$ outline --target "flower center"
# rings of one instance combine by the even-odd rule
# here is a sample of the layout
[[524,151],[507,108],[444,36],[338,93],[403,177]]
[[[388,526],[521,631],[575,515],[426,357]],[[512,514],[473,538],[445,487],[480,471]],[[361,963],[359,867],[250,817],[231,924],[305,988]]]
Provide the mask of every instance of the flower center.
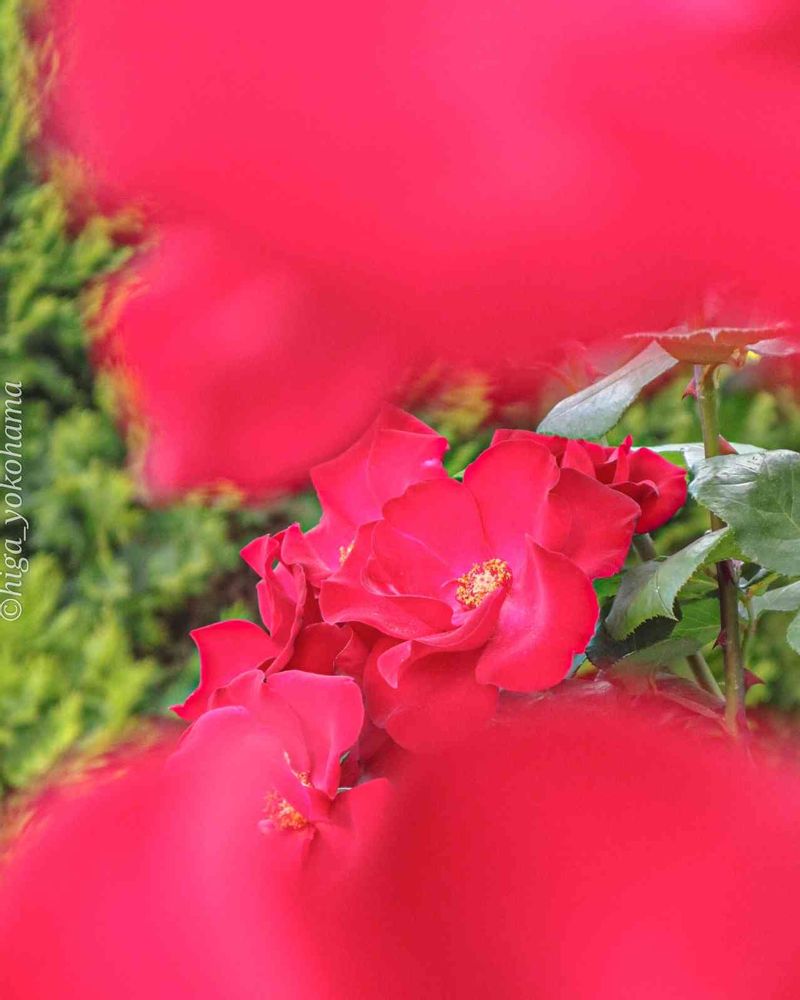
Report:
[[340,565],[343,564],[351,552],[354,546],[354,539],[346,546],[339,546],[339,559]]
[[267,795],[265,806],[266,822],[275,829],[286,831],[299,831],[304,829],[309,825],[309,821],[294,807],[285,799],[281,797],[275,792],[271,792]]
[[508,588],[512,579],[512,573],[507,563],[503,559],[493,558],[481,563],[474,564],[471,569],[457,580],[456,598],[464,607],[472,609],[476,608],[492,593],[500,587]]

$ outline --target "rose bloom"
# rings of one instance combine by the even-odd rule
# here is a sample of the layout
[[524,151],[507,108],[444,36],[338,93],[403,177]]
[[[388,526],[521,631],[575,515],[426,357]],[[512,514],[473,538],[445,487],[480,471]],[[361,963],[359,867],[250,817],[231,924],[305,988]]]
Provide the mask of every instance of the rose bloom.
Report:
[[320,523],[304,535],[296,524],[274,536],[263,535],[242,548],[241,557],[260,578],[256,588],[261,618],[266,629],[245,620],[225,621],[194,630],[191,634],[200,654],[200,684],[184,703],[173,708],[180,717],[190,721],[207,709],[214,692],[245,671],[261,669],[267,676],[288,668],[323,674],[342,673],[360,677],[371,639],[367,629],[323,622],[317,597],[320,582],[340,565],[352,545],[358,526],[378,518],[383,504],[414,483],[447,476],[441,460],[448,442],[425,424],[395,407],[385,406],[363,436],[337,458],[313,468],[311,474],[323,510]]
[[261,617],[266,628],[245,620],[224,621],[197,629],[190,633],[197,647],[200,659],[200,680],[198,686],[181,705],[173,706],[173,710],[183,719],[191,721],[207,709],[215,692],[244,672],[258,669],[266,676],[288,668],[322,674],[331,674],[339,667],[354,671],[366,656],[366,649],[350,628],[322,622],[316,596],[307,582],[304,570],[299,566],[273,565],[279,553],[279,544],[276,539],[265,536],[251,543],[242,550],[243,559],[262,576],[256,588]]
[[590,476],[635,500],[641,512],[635,528],[636,533],[650,532],[670,520],[685,503],[687,495],[687,476],[684,470],[647,448],[633,448],[630,435],[617,447],[608,447],[593,442],[542,435],[523,430],[498,430],[493,436],[493,443],[509,440],[530,439],[541,443],[552,452],[560,468],[571,468]]
[[339,797],[342,757],[356,744],[364,719],[362,696],[357,684],[349,677],[327,677],[291,670],[266,678],[262,672],[251,670],[241,674],[215,693],[208,710],[195,721],[185,735],[174,765],[193,767],[190,759],[197,747],[205,755],[215,745],[223,754],[227,745],[245,747],[251,763],[258,766],[263,812],[259,827],[264,833],[302,833],[302,847],[307,848],[321,824],[349,822],[348,806],[362,794],[375,795],[375,786],[360,786],[344,795],[347,805],[342,812]]
[[337,572],[323,582],[319,598],[324,619],[330,622],[362,622],[387,637],[374,648],[364,676],[369,714],[406,746],[428,741],[441,730],[492,716],[499,688],[521,692],[545,689],[561,681],[592,635],[598,613],[591,580],[618,571],[626,556],[640,509],[635,501],[573,468],[560,469],[551,451],[538,441],[522,439],[496,442],[465,470],[462,482],[446,479],[417,484],[384,506],[380,520],[359,528],[353,547]]

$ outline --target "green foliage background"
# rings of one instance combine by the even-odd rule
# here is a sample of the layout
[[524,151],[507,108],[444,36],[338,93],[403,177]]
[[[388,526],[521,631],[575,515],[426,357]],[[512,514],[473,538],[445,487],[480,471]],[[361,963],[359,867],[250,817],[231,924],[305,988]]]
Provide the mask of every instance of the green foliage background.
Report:
[[[0,1],[0,377],[24,386],[24,511],[31,524],[23,616],[14,623],[0,622],[0,791],[23,787],[38,779],[69,750],[97,751],[124,733],[138,716],[165,716],[167,706],[190,690],[197,669],[188,633],[191,628],[230,616],[252,617],[252,580],[236,554],[245,541],[276,523],[313,520],[316,508],[308,496],[288,500],[269,511],[244,510],[234,496],[213,500],[199,496],[156,510],[142,503],[126,464],[126,448],[115,423],[113,385],[95,376],[89,363],[91,336],[88,325],[97,283],[123,265],[133,252],[121,239],[122,221],[95,213],[79,223],[70,218],[59,186],[40,169],[30,151],[38,130],[33,92],[34,57],[24,35],[22,0]],[[773,447],[800,447],[800,411],[789,393],[754,392],[734,378],[723,400],[722,426],[729,438]],[[752,650],[750,667],[769,683],[751,696],[789,710],[800,703],[800,669],[783,639],[786,616],[768,615]],[[682,382],[675,380],[628,412],[618,435],[632,432],[638,444],[699,439],[692,403],[680,398]],[[485,414],[485,401],[477,398],[474,405],[439,415],[439,424],[454,442],[453,467],[469,461],[482,441],[470,416]],[[705,529],[704,514],[692,505],[658,536],[659,550],[671,552]]]

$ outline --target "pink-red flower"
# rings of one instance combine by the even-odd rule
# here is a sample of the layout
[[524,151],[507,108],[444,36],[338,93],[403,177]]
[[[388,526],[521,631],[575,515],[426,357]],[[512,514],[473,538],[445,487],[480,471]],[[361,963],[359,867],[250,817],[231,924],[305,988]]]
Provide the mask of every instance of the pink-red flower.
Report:
[[632,438],[628,436],[621,445],[612,448],[592,442],[542,435],[522,430],[498,430],[493,437],[493,444],[508,440],[527,439],[537,441],[549,448],[561,468],[571,468],[590,476],[635,500],[638,504],[641,512],[635,528],[636,533],[650,532],[667,522],[687,501],[687,478],[684,470],[647,448],[633,448]]
[[[800,822],[800,783],[795,769],[763,762],[758,738],[745,745],[720,738],[719,728],[651,692],[632,698],[598,683],[575,680],[540,698],[508,698],[497,723],[468,742],[434,754],[397,754],[390,773],[394,791],[386,832],[377,848],[383,859],[362,898],[356,889],[338,901],[348,918],[344,926],[329,912],[325,922],[338,928],[340,947],[329,951],[331,995],[365,995],[354,986],[346,943],[368,935],[372,980],[387,984],[376,996],[440,996],[551,1000],[746,1000],[795,997],[800,989],[800,960],[791,936],[800,874],[794,847]],[[746,942],[731,952],[730,940]]]
[[[0,897],[0,994],[4,1000],[31,1000],[50,996],[73,1000],[103,1000],[121,993],[132,1000],[272,996],[310,997],[325,995],[316,966],[324,937],[313,946],[304,928],[325,901],[335,899],[342,883],[355,877],[380,838],[389,784],[379,778],[345,790],[339,760],[357,736],[363,714],[359,690],[352,680],[288,671],[264,680],[259,673],[244,675],[219,697],[219,705],[193,724],[177,749],[170,739],[142,754],[121,754],[107,767],[96,767],[38,803],[33,822],[3,867]],[[47,939],[47,961],[42,961],[42,939]]]
[[[226,20],[188,0],[162,4],[148,0],[113,10],[101,0],[60,0],[62,60],[56,119],[67,138],[117,196],[150,204],[159,220],[206,219],[238,243],[242,236],[278,262],[291,261],[381,307],[360,318],[358,334],[366,350],[386,334],[490,357],[502,346],[518,354],[545,351],[554,337],[668,326],[711,281],[742,280],[798,303],[788,280],[797,266],[795,178],[799,159],[793,135],[800,72],[789,54],[799,32],[797,18],[788,4],[723,0],[710,4],[606,4],[602,20],[589,0],[547,4],[498,4],[489,15],[474,0],[375,6],[361,1],[343,14],[318,0],[299,9],[235,0]],[[330,364],[333,382],[349,366]],[[180,52],[170,41],[183,36]]]
[[[251,763],[255,764],[260,783],[263,815],[258,826],[264,832],[286,832],[302,834],[304,839],[312,839],[319,825],[334,821],[333,809],[340,787],[342,758],[358,740],[364,719],[362,696],[357,684],[348,677],[326,677],[293,670],[267,677],[259,670],[249,670],[215,692],[207,711],[194,722],[184,737],[176,759],[190,758],[198,747],[206,754],[216,746],[221,754],[227,746],[244,746]],[[362,791],[360,787],[348,793],[348,803]]]
[[361,527],[343,565],[321,585],[320,606],[327,622],[364,622],[391,641],[376,645],[365,675],[369,712],[398,738],[399,729],[391,720],[399,713],[405,715],[401,738],[408,745],[427,740],[431,712],[445,725],[455,710],[440,710],[458,687],[458,711],[478,719],[491,716],[499,688],[526,692],[549,687],[566,677],[575,654],[583,650],[595,626],[598,607],[590,580],[617,572],[626,556],[640,509],[634,501],[573,468],[560,469],[550,450],[536,440],[499,441],[464,470],[463,482],[447,479],[417,484],[384,506],[380,520]]

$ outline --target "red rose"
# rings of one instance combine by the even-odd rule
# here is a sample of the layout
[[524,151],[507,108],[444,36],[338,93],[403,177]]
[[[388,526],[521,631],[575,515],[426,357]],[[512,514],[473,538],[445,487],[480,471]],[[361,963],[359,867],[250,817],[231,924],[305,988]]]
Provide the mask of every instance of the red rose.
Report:
[[[355,731],[356,702],[337,686],[337,711],[328,711],[318,693],[331,679],[282,674],[268,681],[311,680],[317,692],[302,704],[294,692],[269,695],[274,746],[262,743],[263,723],[248,709],[222,708],[216,720],[241,712],[241,725],[198,726],[166,768],[160,759],[132,761],[72,781],[36,809],[36,817],[6,856],[0,893],[0,983],[3,1000],[102,1000],[123,995],[127,1000],[248,1000],[262,996],[309,1000],[321,997],[397,1000],[431,997],[561,1000],[740,1000],[796,998],[800,991],[795,912],[800,886],[797,845],[800,822],[800,784],[795,766],[785,767],[769,742],[725,740],[716,728],[655,695],[632,698],[601,683],[571,684],[546,697],[512,699],[494,727],[445,753],[391,753],[382,761],[392,785],[374,780],[330,799],[335,777],[335,752]],[[298,752],[330,809],[308,845],[309,831],[262,827],[271,778],[285,774],[274,758]],[[301,740],[288,722],[295,715],[311,728]]]
[[321,522],[304,535],[297,524],[274,536],[263,535],[242,548],[242,558],[261,577],[256,587],[260,614],[267,631],[248,621],[223,621],[191,632],[200,654],[200,684],[181,706],[173,706],[176,713],[189,722],[205,711],[214,692],[246,670],[260,669],[269,675],[288,667],[318,673],[338,672],[359,675],[368,651],[368,632],[322,621],[316,587],[341,564],[352,545],[359,526],[377,519],[385,502],[403,493],[410,484],[447,476],[441,460],[448,442],[418,419],[392,406],[385,406],[366,433],[340,456],[311,470],[322,508]]
[[[796,767],[778,767],[770,746],[757,739],[744,744],[722,738],[719,727],[651,693],[632,698],[601,683],[568,682],[550,695],[510,699],[495,724],[465,743],[435,754],[396,753],[386,764],[393,788],[385,830],[375,848],[382,860],[342,889],[325,913],[314,915],[321,925],[335,928],[335,939],[326,938],[327,986],[330,996],[433,997],[557,1000],[788,1000],[800,995],[800,958],[796,944],[796,902],[800,879],[796,847],[800,824],[800,784]],[[347,946],[353,941],[366,941],[358,971]]]
[[608,447],[593,442],[542,435],[523,430],[497,430],[493,438],[492,445],[510,440],[528,439],[537,441],[549,448],[561,468],[571,468],[590,476],[635,500],[639,505],[641,513],[635,528],[636,534],[649,532],[668,522],[685,503],[687,496],[687,478],[686,471],[647,448],[633,448],[630,435],[619,447]]
[[[584,649],[596,624],[597,604],[590,579],[618,571],[627,554],[639,508],[633,501],[574,469],[560,469],[549,450],[534,440],[505,441],[489,449],[467,468],[462,481],[440,480],[418,484],[384,506],[380,521],[359,528],[354,547],[338,570],[321,585],[320,604],[325,620],[332,622],[362,621],[393,641],[376,648],[365,679],[368,693],[375,669],[407,713],[424,701],[425,720],[459,688],[460,711],[482,717],[491,713],[498,688],[529,692],[554,685],[567,675],[574,655]],[[404,724],[403,741],[406,745],[429,739],[426,720],[417,725]],[[376,720],[385,714],[368,707]],[[602,523],[602,533],[591,529]]]
[[[288,832],[302,834],[303,841],[313,838],[319,825],[335,821],[332,811],[339,792],[342,756],[356,744],[364,719],[362,696],[356,683],[348,677],[324,677],[299,671],[287,671],[267,678],[258,670],[243,673],[215,693],[207,711],[190,727],[176,756],[177,767],[198,748],[205,755],[216,745],[222,754],[227,746],[246,745],[251,762],[257,763],[263,812],[259,827],[263,832]],[[347,793],[358,797],[364,785]]]

